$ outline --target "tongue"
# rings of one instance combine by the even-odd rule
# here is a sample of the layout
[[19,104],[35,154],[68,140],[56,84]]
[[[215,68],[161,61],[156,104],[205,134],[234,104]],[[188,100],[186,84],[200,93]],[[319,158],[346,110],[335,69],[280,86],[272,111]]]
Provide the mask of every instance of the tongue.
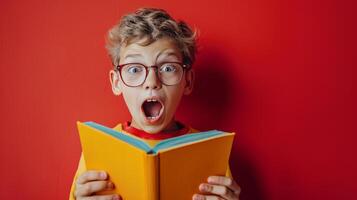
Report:
[[149,102],[145,101],[147,102],[144,102],[143,107],[144,112],[147,117],[154,117],[158,116],[162,107],[161,103],[157,102],[158,101],[154,102],[153,101]]

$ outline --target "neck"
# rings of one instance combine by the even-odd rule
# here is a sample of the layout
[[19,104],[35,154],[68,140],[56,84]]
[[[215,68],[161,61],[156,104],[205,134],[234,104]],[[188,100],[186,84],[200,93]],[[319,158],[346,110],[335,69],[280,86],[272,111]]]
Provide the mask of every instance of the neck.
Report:
[[[174,117],[171,121],[164,129],[157,131],[157,133],[162,132],[173,132],[178,130],[182,127],[175,121]],[[142,130],[144,129],[137,124],[139,123],[136,123],[134,119],[132,119],[130,125],[130,126],[140,130]],[[151,133],[154,134],[156,133]]]

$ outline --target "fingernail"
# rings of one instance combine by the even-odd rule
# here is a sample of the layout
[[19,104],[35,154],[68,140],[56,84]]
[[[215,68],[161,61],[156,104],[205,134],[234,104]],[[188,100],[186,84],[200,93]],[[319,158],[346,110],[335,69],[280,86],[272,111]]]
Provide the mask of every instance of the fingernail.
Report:
[[212,187],[211,185],[205,184],[201,184],[199,187],[200,190],[203,191],[211,191]]
[[114,195],[116,196],[113,196],[112,200],[120,200],[119,196],[118,195]]
[[208,177],[207,181],[210,182],[214,182],[214,178],[210,176],[211,177]]
[[106,172],[101,172],[100,176],[104,179],[108,178],[107,177],[107,176]]
[[107,187],[107,189],[113,189],[114,188],[114,184],[112,182],[108,182]]

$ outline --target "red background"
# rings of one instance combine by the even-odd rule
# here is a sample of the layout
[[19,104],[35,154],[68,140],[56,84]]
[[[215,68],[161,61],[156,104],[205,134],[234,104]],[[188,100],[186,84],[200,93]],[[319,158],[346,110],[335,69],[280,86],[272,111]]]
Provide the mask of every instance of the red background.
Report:
[[356,97],[355,86],[356,62],[352,59],[356,54],[355,26],[355,12],[351,3],[334,0],[317,1],[299,0],[199,1],[185,0],[173,2],[165,1],[74,1],[70,0],[40,1],[2,0],[0,4],[0,87],[1,91],[0,190],[0,199],[66,199],[80,154],[80,146],[75,124],[76,120],[92,120],[111,126],[130,118],[122,99],[112,95],[108,79],[108,71],[112,66],[104,48],[106,32],[123,14],[144,6],[157,6],[168,10],[174,17],[185,20],[200,30],[200,48],[196,65],[197,81],[193,95],[184,99],[178,113],[178,118],[201,130],[214,128],[234,131],[238,133],[231,156],[232,173],[243,189],[242,200],[259,199],[263,200],[280,199],[298,200],[329,199],[355,199],[357,173],[356,148]]

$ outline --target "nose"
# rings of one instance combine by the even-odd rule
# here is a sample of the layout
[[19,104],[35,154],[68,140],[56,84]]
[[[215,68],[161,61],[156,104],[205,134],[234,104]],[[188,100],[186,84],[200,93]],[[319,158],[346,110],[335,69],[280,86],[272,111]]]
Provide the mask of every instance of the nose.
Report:
[[162,86],[161,82],[157,74],[157,69],[152,67],[148,69],[148,74],[144,83],[144,88],[147,89],[160,89]]

